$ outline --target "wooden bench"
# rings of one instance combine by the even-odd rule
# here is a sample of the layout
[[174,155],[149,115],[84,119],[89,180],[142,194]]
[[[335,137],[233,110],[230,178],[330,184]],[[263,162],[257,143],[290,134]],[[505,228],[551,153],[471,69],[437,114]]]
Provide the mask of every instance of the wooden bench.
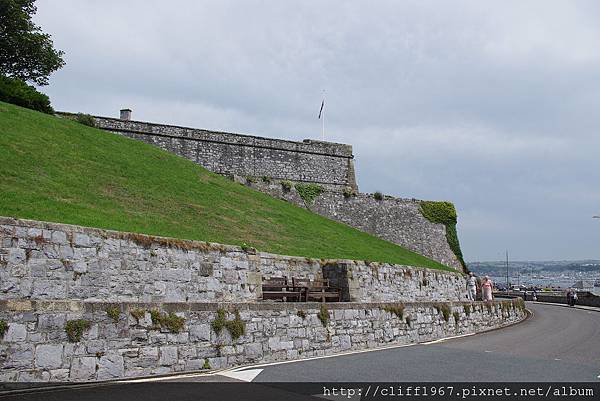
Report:
[[296,301],[301,301],[302,297],[302,292],[294,290],[288,286],[287,278],[271,278],[263,281],[262,288],[263,300],[278,300],[283,302]]
[[339,289],[331,287],[328,279],[317,279],[313,280],[305,279],[299,279],[293,278],[292,281],[294,290],[301,290],[304,296],[304,300],[307,302],[310,300],[318,300],[322,302],[330,301],[341,301],[341,292]]

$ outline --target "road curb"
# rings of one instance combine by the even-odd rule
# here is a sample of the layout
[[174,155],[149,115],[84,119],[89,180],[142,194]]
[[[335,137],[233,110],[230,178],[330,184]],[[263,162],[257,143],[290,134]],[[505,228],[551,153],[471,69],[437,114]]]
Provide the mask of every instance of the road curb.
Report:
[[547,305],[560,307],[574,309],[589,311],[596,312],[600,312],[600,307],[596,307],[581,305],[577,305],[572,307],[566,304],[548,302],[532,301],[528,301],[526,302],[531,302],[534,304]]

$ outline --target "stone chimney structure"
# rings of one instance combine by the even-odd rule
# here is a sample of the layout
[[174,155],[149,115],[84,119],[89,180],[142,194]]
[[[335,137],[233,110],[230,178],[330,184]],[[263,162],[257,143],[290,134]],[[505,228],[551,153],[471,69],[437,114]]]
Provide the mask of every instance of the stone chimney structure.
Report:
[[130,109],[121,109],[120,112],[120,119],[128,121],[131,120],[131,116],[132,110]]

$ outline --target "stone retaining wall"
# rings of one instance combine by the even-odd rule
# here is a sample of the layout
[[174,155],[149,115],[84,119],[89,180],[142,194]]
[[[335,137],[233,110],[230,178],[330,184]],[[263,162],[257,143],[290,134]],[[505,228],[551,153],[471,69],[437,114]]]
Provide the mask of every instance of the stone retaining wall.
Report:
[[[326,304],[326,310],[318,303],[254,303],[220,304],[213,303],[139,304],[123,303],[115,304],[73,301],[49,301],[9,300],[0,302],[0,318],[10,326],[0,341],[0,382],[29,381],[92,381],[229,367],[258,362],[279,361],[332,354],[337,352],[427,341],[449,336],[478,332],[519,322],[526,314],[515,301],[496,302],[488,305],[463,303],[445,304],[420,303],[400,304],[350,303]],[[234,340],[226,327],[216,334],[213,324],[221,307],[227,321],[234,320],[237,312],[245,327],[244,334]],[[176,333],[152,322],[151,310],[174,314],[184,319],[182,329]],[[81,319],[89,325],[78,341],[69,342],[65,328],[67,321]],[[116,307],[117,314],[109,317],[109,307]],[[448,308],[444,319],[444,307]]]
[[276,255],[260,252],[245,251],[239,247],[196,241],[190,241],[66,225],[0,217],[0,299],[32,299],[39,300],[66,299],[96,301],[127,302],[252,302],[262,299],[261,285],[263,278],[276,277],[316,278],[327,277],[344,290],[344,300],[364,302],[389,301],[409,302],[419,300],[458,301],[466,299],[465,279],[461,274],[436,270],[362,261],[324,260]]
[[253,183],[243,182],[253,188],[277,198],[283,199],[300,207],[308,208],[312,211],[330,219],[336,220],[358,229],[394,243],[446,265],[462,271],[462,265],[448,244],[446,236],[446,227],[442,224],[432,223],[423,216],[420,210],[420,200],[414,199],[397,198],[390,196],[385,196],[380,200],[375,199],[372,194],[356,193],[350,196],[346,196],[339,189],[328,186],[323,186],[323,192],[315,198],[314,203],[307,206],[294,188],[287,190],[277,181],[266,183],[259,180]]

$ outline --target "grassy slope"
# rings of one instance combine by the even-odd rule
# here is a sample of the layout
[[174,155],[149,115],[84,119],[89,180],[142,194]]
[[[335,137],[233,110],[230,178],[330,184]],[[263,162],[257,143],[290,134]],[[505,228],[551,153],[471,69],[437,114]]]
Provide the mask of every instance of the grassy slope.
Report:
[[106,132],[0,102],[0,215],[66,223],[110,229],[239,245],[245,243],[263,251],[281,254],[322,258],[339,258],[387,262],[452,270],[438,263],[393,244],[232,182],[193,163],[147,144]]

